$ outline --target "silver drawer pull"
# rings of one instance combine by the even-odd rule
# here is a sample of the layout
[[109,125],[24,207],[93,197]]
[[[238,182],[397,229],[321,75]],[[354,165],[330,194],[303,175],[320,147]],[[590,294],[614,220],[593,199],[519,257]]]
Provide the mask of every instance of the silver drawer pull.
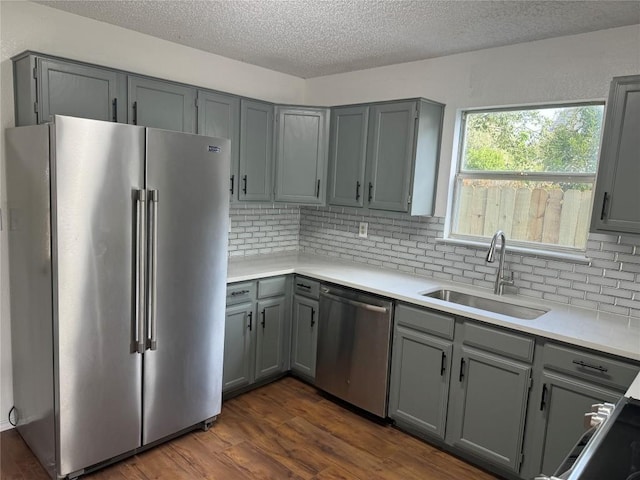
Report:
[[572,363],[585,368],[589,368],[603,373],[607,372],[608,370],[606,367],[588,364],[581,360],[573,360]]
[[334,295],[329,293],[324,289],[320,294],[324,296],[338,302],[344,303],[360,308],[371,311],[382,313],[388,313],[388,308],[380,306],[374,305],[352,300],[342,297]]

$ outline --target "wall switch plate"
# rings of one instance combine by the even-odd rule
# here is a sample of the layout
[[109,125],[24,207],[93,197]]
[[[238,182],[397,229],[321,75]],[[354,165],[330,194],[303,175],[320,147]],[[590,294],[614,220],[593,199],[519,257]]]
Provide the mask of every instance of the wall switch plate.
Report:
[[358,236],[362,238],[367,238],[368,234],[368,223],[366,222],[360,222]]

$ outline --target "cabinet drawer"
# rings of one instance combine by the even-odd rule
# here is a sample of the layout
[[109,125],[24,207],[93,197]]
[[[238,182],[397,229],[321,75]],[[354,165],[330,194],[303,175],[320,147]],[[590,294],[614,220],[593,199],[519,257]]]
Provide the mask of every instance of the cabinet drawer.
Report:
[[319,282],[304,277],[296,276],[295,279],[294,290],[295,294],[297,294],[317,299],[319,298]]
[[626,390],[632,382],[640,369],[637,365],[629,364],[592,353],[550,343],[544,346],[544,364],[545,368],[561,371],[579,377],[607,385],[613,386],[621,390]]
[[396,308],[395,319],[396,325],[401,325],[449,339],[453,339],[455,322],[453,317],[402,304]]
[[464,327],[463,343],[471,346],[530,363],[533,361],[533,355],[535,342],[533,338],[528,337],[514,333],[500,330],[483,325],[473,323],[465,322]]
[[242,283],[237,283],[229,285],[227,287],[226,304],[229,305],[240,304],[240,303],[252,301],[255,297],[255,282],[244,282]]
[[264,279],[258,281],[258,298],[262,299],[275,296],[284,295],[286,292],[286,276],[282,276],[278,277]]

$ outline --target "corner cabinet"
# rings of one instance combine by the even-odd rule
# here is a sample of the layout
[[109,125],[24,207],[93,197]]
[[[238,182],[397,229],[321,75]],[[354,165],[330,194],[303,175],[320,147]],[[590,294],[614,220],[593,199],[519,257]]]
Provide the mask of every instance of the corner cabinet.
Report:
[[16,120],[16,126],[30,125],[48,122],[52,115],[67,115],[105,121],[126,122],[127,116],[126,100],[127,96],[126,75],[109,69],[31,54],[27,54],[14,58],[14,77]]
[[638,187],[640,181],[640,119],[640,75],[613,78],[607,108],[597,180],[591,226],[591,232],[606,232],[640,234],[640,191]]
[[315,108],[282,107],[278,106],[276,110],[276,127],[275,201],[302,204],[314,204],[321,205],[325,203],[328,131],[329,127],[329,115],[328,109]]
[[129,75],[128,80],[129,123],[137,125],[168,130],[196,133],[196,89],[184,85],[137,76]]
[[239,200],[246,201],[271,201],[273,180],[272,171],[273,156],[274,106],[268,103],[241,99],[241,111],[239,173],[238,184]]
[[[334,114],[336,125],[332,127],[330,167],[331,176],[330,195],[330,205],[362,206],[378,210],[405,212],[415,215],[433,215],[434,202],[444,105],[422,99],[389,102],[335,109]],[[366,131],[366,150],[363,142],[363,131]]]

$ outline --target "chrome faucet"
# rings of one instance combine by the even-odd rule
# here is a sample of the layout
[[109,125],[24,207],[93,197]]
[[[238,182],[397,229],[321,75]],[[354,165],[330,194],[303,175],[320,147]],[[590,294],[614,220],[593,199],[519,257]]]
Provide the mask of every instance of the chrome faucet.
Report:
[[493,263],[495,260],[495,250],[498,237],[501,239],[501,244],[499,265],[494,285],[494,294],[499,295],[503,295],[503,288],[505,285],[510,286],[514,285],[513,272],[511,272],[511,277],[508,279],[504,277],[504,263],[506,243],[506,237],[503,231],[499,230],[493,235],[486,258],[487,263]]

